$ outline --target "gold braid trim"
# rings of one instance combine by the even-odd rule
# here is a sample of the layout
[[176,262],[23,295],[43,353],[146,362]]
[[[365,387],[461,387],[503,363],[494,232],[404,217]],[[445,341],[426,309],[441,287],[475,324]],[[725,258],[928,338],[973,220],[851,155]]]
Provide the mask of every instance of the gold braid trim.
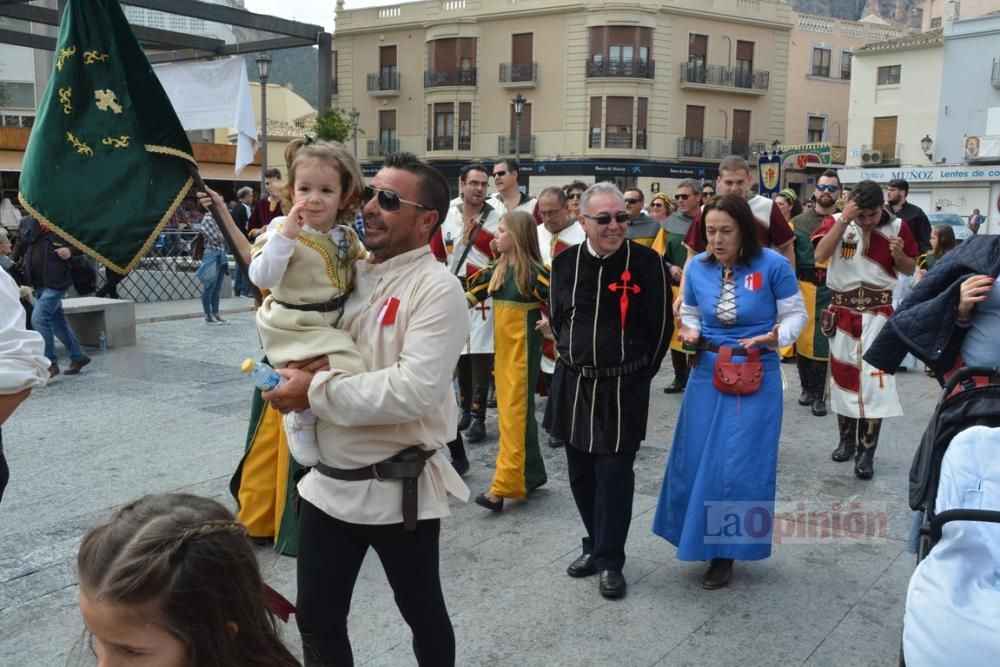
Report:
[[147,253],[184,198],[193,183],[193,179],[189,177],[184,184],[144,244],[125,268],[111,261],[64,230],[38,211],[25,197],[22,192],[18,194],[19,201],[36,220],[55,231],[65,240],[85,254],[93,258],[103,265],[123,275],[133,270]]
[[145,148],[148,152],[168,155],[185,159],[197,166],[197,162],[193,156],[183,151],[171,147],[146,144]]
[[495,307],[507,308],[515,310],[531,311],[532,310],[540,309],[541,305],[538,301],[527,302],[499,299],[494,296],[493,301]]
[[[340,262],[330,256],[330,253],[321,245],[311,240],[304,238],[300,233],[295,240],[318,253],[323,257],[326,267],[327,274],[332,284],[341,290],[345,290],[351,287],[341,280],[335,265],[335,261]],[[280,225],[278,230],[284,226]]]

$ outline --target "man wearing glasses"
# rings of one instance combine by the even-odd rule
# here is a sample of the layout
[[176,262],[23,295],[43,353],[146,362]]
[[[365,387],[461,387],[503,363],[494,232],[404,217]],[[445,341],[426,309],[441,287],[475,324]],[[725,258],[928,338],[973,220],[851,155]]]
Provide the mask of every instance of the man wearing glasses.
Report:
[[[474,162],[460,169],[460,198],[453,201],[443,224],[431,240],[431,248],[437,258],[445,263],[452,274],[458,276],[464,288],[467,279],[496,258],[491,245],[499,226],[500,215],[486,199],[488,184],[488,173],[483,165]],[[470,321],[470,334],[459,359],[458,374],[461,407],[462,411],[458,427],[460,432],[467,429],[465,438],[471,443],[480,442],[486,438],[485,419],[494,348],[494,323],[492,298],[488,298],[465,315]],[[457,444],[453,449],[453,462],[457,456],[461,458],[460,473],[468,470],[468,464],[463,451],[459,454]]]
[[624,194],[626,209],[629,215],[629,220],[627,224],[627,238],[647,247],[651,246],[659,231],[659,223],[643,212],[644,202],[644,193],[639,188],[631,188],[626,190]]
[[496,191],[489,199],[489,203],[501,216],[508,211],[519,210],[535,215],[536,199],[518,189],[518,182],[520,166],[518,160],[511,158],[506,158],[494,163],[492,174]]
[[821,332],[818,314],[827,309],[831,296],[825,280],[828,262],[816,263],[811,237],[827,217],[835,214],[837,201],[841,194],[841,183],[837,172],[831,169],[824,172],[818,179],[814,193],[815,205],[813,209],[806,209],[792,220],[795,236],[796,274],[809,318],[796,343],[796,352],[801,391],[798,401],[800,406],[808,406],[814,416],[826,416],[825,390],[829,349],[829,339]]
[[634,490],[634,460],[641,441],[645,438],[651,378],[657,373],[672,334],[667,269],[657,253],[625,237],[629,216],[622,193],[612,183],[599,183],[586,190],[580,203],[586,240],[554,257],[551,275],[549,333],[554,334],[559,357],[552,380],[552,437],[566,441],[569,483],[587,534],[582,540],[582,553],[566,570],[572,578],[599,574],[599,593],[609,599],[620,598],[626,594],[626,582],[622,572]]
[[440,451],[456,432],[457,414],[451,382],[458,355],[468,333],[467,304],[460,284],[432,254],[428,242],[448,212],[449,186],[440,172],[408,153],[390,155],[363,195],[368,260],[357,262],[355,288],[348,299],[342,321],[359,348],[369,371],[351,376],[327,367],[326,357],[303,364],[304,368],[279,370],[288,381],[263,396],[283,413],[310,408],[331,426],[318,432],[321,462],[298,483],[301,501],[297,572],[297,618],[306,665],[354,664],[347,629],[350,604],[355,581],[369,547],[376,551],[402,614],[412,631],[417,664],[450,667],[455,664],[455,636],[442,593],[439,570],[440,519],[449,514],[448,492],[466,501],[470,492]]

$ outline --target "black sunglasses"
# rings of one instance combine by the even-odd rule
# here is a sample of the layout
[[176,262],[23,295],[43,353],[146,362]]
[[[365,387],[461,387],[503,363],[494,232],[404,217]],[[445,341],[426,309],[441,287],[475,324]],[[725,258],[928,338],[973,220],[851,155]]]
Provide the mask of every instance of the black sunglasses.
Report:
[[593,220],[602,226],[607,225],[613,220],[619,223],[624,223],[628,222],[630,218],[628,213],[623,211],[617,213],[613,216],[607,213],[602,213],[597,216],[594,216],[583,214],[583,217]]
[[507,173],[507,171],[501,171],[503,170],[493,173],[493,178],[501,177],[505,176]]
[[830,184],[818,184],[815,189],[822,192],[822,191],[835,192],[839,190],[839,186]]
[[579,199],[582,197],[582,193],[577,192],[573,192],[566,195],[568,200],[569,199]]
[[367,185],[363,190],[362,195],[362,200],[366,204],[372,200],[377,194],[378,205],[381,209],[387,212],[398,212],[401,204],[407,204],[425,210],[430,210],[426,206],[409,200],[403,199],[394,191],[376,188]]
[[685,201],[691,197],[693,195],[679,193],[674,195],[674,199],[677,200],[683,200]]
[[707,189],[702,192],[703,196],[708,197],[716,196],[714,195],[716,194],[714,190],[709,190]]
[[641,200],[636,198],[627,198],[624,200],[626,204],[631,205],[638,203],[643,200]]

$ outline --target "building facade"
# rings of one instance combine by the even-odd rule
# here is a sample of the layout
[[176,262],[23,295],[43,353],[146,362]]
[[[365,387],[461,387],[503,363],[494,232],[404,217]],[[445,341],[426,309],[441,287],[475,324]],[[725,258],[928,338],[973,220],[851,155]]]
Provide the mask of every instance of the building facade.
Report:
[[[750,156],[783,136],[785,128],[789,37],[794,23],[790,5],[781,1],[756,0],[593,2],[574,0],[445,0],[346,10],[339,3],[334,40],[338,107],[359,110],[362,136],[358,157],[370,174],[388,151],[406,150],[421,155],[450,175],[469,160],[494,161],[505,156],[519,156],[532,191],[580,178],[588,182],[613,179],[623,186],[668,189],[675,178],[714,176],[719,159],[734,152]],[[512,101],[520,95],[525,102],[519,118]]]

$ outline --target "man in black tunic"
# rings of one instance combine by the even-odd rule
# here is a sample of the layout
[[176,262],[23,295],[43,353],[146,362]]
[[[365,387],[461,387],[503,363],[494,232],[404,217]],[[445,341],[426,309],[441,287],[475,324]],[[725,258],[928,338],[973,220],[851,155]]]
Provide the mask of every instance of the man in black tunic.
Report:
[[669,277],[658,253],[626,239],[628,215],[622,193],[612,184],[600,183],[588,188],[581,200],[581,218],[588,240],[563,252],[553,260],[550,289],[550,325],[559,355],[550,399],[553,407],[552,436],[566,441],[569,482],[588,536],[583,539],[583,553],[566,570],[574,578],[600,573],[599,592],[606,598],[621,598],[627,590],[622,571],[625,559],[624,549],[632,512],[635,455],[646,433],[650,383],[668,349],[672,333]]

